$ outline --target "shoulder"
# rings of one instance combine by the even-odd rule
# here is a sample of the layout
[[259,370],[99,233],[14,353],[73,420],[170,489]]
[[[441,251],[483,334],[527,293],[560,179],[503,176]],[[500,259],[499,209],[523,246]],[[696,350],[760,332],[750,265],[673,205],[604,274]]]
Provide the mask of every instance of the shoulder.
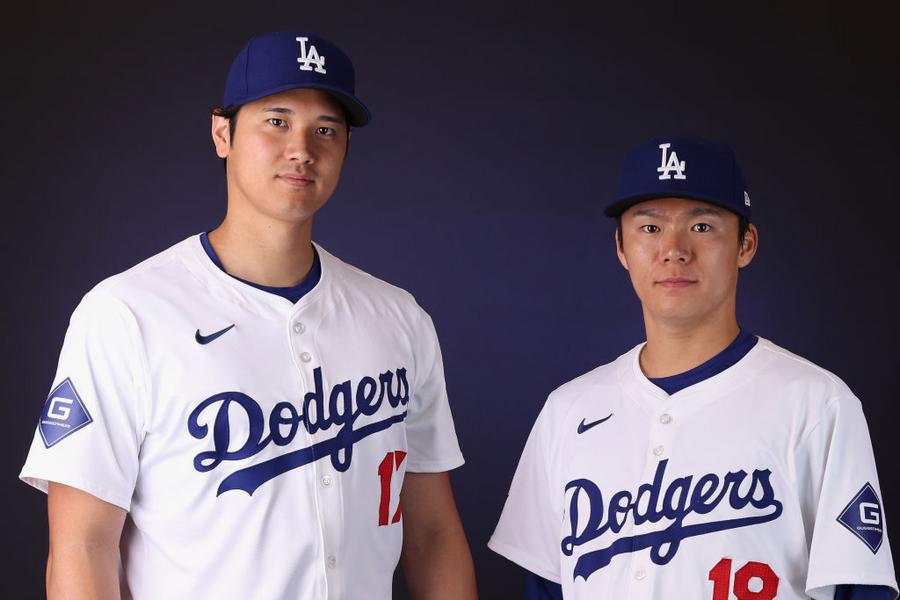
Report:
[[85,294],[75,311],[75,315],[103,315],[131,313],[140,310],[141,306],[150,298],[165,295],[167,290],[184,289],[185,278],[192,278],[190,270],[186,268],[184,259],[190,252],[190,243],[197,240],[195,236],[176,244],[124,271],[111,276],[101,281]]
[[378,312],[398,312],[422,318],[427,318],[427,314],[418,304],[412,294],[405,290],[370,274],[357,267],[343,261],[316,244],[322,267],[323,275],[341,296],[353,303],[370,308]]
[[84,300],[90,303],[113,303],[117,301],[129,306],[140,305],[141,301],[151,296],[159,296],[178,289],[185,290],[185,284],[197,280],[188,266],[191,256],[197,251],[192,247],[195,243],[199,247],[197,236],[192,236],[146,259],[126,270],[102,280],[88,292]]
[[760,336],[759,341],[759,356],[764,365],[760,373],[768,387],[777,386],[785,392],[787,397],[796,396],[811,399],[817,399],[821,402],[829,403],[841,401],[846,402],[858,402],[849,387],[835,374],[803,357],[797,355]]
[[615,398],[619,395],[623,373],[629,370],[641,345],[639,345],[620,356],[613,361],[599,366],[559,386],[548,397],[544,411],[555,413],[567,413],[572,407],[584,402],[594,403]]
[[754,374],[751,385],[755,388],[768,390],[766,401],[772,410],[780,411],[786,422],[794,422],[803,436],[821,426],[831,426],[840,421],[850,423],[864,423],[865,419],[862,404],[843,380],[828,370],[765,339],[760,337],[758,356],[759,368]]

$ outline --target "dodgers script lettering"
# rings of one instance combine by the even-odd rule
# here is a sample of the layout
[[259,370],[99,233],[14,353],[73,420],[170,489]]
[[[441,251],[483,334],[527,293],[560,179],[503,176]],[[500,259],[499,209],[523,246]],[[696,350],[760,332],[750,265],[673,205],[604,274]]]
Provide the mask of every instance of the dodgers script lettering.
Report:
[[[266,436],[266,418],[258,402],[248,395],[233,391],[216,394],[201,402],[188,417],[188,430],[193,437],[204,440],[210,433],[208,422],[213,421],[212,435],[213,449],[198,453],[193,460],[196,471],[207,472],[216,468],[224,461],[238,461],[252,457],[271,444],[286,446],[293,441],[301,425],[310,433],[337,427],[335,437],[236,471],[225,478],[220,485],[217,495],[232,489],[239,489],[251,494],[264,483],[286,472],[327,456],[336,470],[342,473],[350,467],[354,444],[365,437],[384,430],[406,418],[406,411],[357,428],[353,427],[359,416],[374,416],[386,401],[393,409],[409,403],[409,386],[405,367],[381,373],[377,379],[367,376],[362,378],[355,387],[347,380],[332,387],[327,396],[324,391],[321,367],[314,369],[314,390],[305,394],[300,408],[289,402],[278,402],[268,416],[268,432]],[[245,439],[233,441],[230,420],[235,411],[249,423]]]
[[[598,538],[608,531],[618,535],[629,520],[635,525],[665,521],[669,526],[657,531],[617,538],[607,547],[582,554],[577,560],[572,579],[588,578],[591,574],[608,565],[615,555],[649,549],[651,560],[658,565],[665,565],[674,557],[683,539],[705,534],[764,523],[778,518],[782,512],[782,503],[776,499],[770,479],[771,470],[756,470],[750,475],[744,470],[729,472],[721,478],[713,473],[705,474],[695,481],[693,476],[675,478],[663,490],[663,481],[668,460],[662,460],[658,464],[652,483],[641,484],[636,493],[625,490],[614,493],[606,505],[600,488],[588,479],[576,479],[567,484],[566,493],[571,495],[568,514],[571,533],[562,539],[561,550],[567,556],[571,556],[577,547]],[[732,510],[743,510],[748,506],[764,513],[721,520],[710,519],[705,522],[683,525],[687,516],[714,514],[715,510],[726,498]],[[586,498],[589,508],[586,515],[579,511],[579,501]]]

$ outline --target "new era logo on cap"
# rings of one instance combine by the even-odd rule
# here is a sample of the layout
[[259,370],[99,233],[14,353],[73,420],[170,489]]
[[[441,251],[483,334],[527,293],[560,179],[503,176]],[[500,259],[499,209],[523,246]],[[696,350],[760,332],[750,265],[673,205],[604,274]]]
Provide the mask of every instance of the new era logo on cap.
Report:
[[247,43],[232,63],[227,80],[221,108],[239,106],[270,95],[298,88],[319,89],[331,95],[346,109],[350,125],[357,127],[367,124],[370,119],[370,113],[366,107],[355,95],[355,73],[353,65],[348,56],[328,40],[311,33],[297,32],[277,32],[256,36]]
[[82,401],[70,379],[66,378],[49,395],[46,401],[40,418],[39,427],[40,434],[46,447],[50,448],[68,436],[91,423],[92,419]]

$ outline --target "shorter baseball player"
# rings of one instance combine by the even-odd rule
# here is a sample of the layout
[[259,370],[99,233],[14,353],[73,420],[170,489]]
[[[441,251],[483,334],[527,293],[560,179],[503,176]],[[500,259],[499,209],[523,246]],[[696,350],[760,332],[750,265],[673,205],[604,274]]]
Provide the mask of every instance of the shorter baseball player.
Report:
[[527,441],[490,547],[529,571],[527,598],[744,600],[847,599],[887,600],[898,597],[873,453],[860,402],[837,376],[739,327],[735,312],[738,271],[751,263],[758,246],[758,231],[750,222],[750,197],[733,151],[722,145],[691,137],[669,137],[639,145],[626,158],[617,197],[605,210],[617,220],[616,251],[641,303],[647,340],[613,361],[561,386],[550,395]]
[[222,106],[213,112],[211,132],[217,155],[226,160],[228,204],[224,222],[210,233],[193,236],[92,288],[75,310],[62,349],[58,370],[20,477],[48,494],[50,539],[47,580],[49,598],[82,599],[389,600],[398,558],[414,598],[474,599],[476,592],[471,559],[446,472],[462,464],[446,392],[440,350],[432,321],[410,294],[348,265],[311,240],[313,217],[335,192],[352,128],[366,126],[370,112],[355,95],[353,66],[347,56],[327,40],[309,33],[274,33],[255,37],[240,51],[229,72]]

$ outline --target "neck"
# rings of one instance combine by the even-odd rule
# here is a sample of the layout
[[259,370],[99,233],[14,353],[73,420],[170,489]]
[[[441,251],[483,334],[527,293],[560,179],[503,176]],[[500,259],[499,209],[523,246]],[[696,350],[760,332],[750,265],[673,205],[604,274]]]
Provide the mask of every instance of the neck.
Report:
[[740,330],[733,310],[715,319],[706,318],[702,324],[662,322],[645,317],[647,343],[640,353],[640,367],[648,378],[666,377],[683,373],[700,365],[718,354],[736,339]]
[[209,239],[226,272],[236,277],[265,286],[276,287],[291,287],[301,282],[309,272],[313,264],[314,254],[311,242],[312,219],[299,223],[286,223],[277,221],[254,219],[242,221],[229,213],[221,225],[209,233]]

